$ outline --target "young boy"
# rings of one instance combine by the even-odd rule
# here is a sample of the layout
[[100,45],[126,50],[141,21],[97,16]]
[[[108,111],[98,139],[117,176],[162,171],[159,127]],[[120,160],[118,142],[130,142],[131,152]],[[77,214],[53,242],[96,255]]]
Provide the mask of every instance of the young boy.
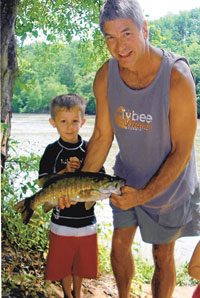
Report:
[[[54,208],[51,218],[50,229],[50,239],[49,250],[45,275],[47,279],[52,281],[61,280],[65,297],[71,298],[74,297],[79,298],[81,295],[82,278],[97,278],[98,259],[97,236],[97,229],[96,218],[94,212],[94,207],[87,211],[86,210],[83,203],[77,203],[76,205],[72,205],[68,208],[61,209],[58,207]],[[59,140],[47,146],[40,162],[39,179],[51,174],[62,174],[66,172],[74,172],[81,169],[86,153],[87,142],[83,140],[79,134],[79,130],[86,121],[84,116],[86,105],[85,101],[81,96],[74,94],[56,96],[51,102],[50,107],[51,115],[50,122],[52,126],[56,128],[60,136]],[[73,291],[71,291],[71,283],[73,283]]]

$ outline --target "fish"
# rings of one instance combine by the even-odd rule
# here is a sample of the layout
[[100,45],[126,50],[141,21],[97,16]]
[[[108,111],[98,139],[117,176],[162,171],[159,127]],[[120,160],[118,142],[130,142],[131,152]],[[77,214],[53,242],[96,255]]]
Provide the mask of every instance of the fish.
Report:
[[114,176],[102,173],[84,172],[79,171],[79,172],[59,174],[48,176],[44,178],[40,179],[38,184],[44,187],[31,196],[26,198],[19,202],[14,206],[14,210],[21,213],[23,223],[27,224],[32,216],[34,211],[39,205],[43,205],[44,212],[47,212],[58,205],[58,199],[68,195],[69,201],[81,202],[85,202],[85,207],[87,211],[93,206],[96,201],[105,199],[111,197],[109,196],[113,193],[120,195],[121,193],[120,188],[125,185],[125,180],[117,176]]

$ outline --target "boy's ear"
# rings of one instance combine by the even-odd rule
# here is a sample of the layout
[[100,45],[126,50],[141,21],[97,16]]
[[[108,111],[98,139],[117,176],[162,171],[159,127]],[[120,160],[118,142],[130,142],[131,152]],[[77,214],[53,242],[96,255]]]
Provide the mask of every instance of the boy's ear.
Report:
[[83,118],[81,123],[81,127],[85,124],[86,120],[87,119]]
[[56,127],[55,122],[53,118],[50,118],[49,121],[51,125],[55,128]]

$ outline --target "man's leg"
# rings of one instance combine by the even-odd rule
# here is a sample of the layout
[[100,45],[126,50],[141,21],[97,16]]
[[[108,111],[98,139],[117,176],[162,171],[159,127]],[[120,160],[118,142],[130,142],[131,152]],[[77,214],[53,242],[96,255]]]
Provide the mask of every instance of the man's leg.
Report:
[[176,284],[176,271],[174,257],[174,250],[175,242],[172,242],[168,244],[153,245],[153,255],[154,259],[155,267],[154,275],[152,281],[152,292],[153,298],[171,298]]
[[116,229],[115,228],[113,235],[112,243],[111,260],[112,267],[116,281],[118,289],[119,294],[119,298],[128,298],[130,293],[131,281],[133,277],[134,273],[134,263],[131,248],[133,240],[136,230],[136,226],[133,227]]

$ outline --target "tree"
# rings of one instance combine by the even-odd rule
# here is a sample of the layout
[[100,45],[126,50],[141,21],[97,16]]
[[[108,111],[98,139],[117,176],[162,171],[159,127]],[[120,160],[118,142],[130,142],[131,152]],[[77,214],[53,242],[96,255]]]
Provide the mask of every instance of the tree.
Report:
[[16,80],[15,84],[12,107],[14,112],[49,112],[49,100],[55,96],[62,93],[77,93],[81,95],[86,99],[87,105],[87,113],[91,114],[95,114],[96,110],[95,101],[93,91],[93,82],[96,70],[98,67],[95,61],[91,61],[91,54],[93,51],[92,42],[87,42],[87,51],[83,52],[78,41],[74,41],[69,44],[58,43],[46,44],[43,42],[37,42],[18,48],[18,59],[20,71]]
[[17,71],[16,46],[15,34],[14,27],[18,9],[19,0],[0,0],[1,12],[1,89],[1,123],[6,124],[2,127],[4,131],[1,138],[1,150],[2,170],[3,170],[5,162],[7,155],[8,137],[10,133],[11,113],[11,106],[13,91],[14,82],[17,75]]

